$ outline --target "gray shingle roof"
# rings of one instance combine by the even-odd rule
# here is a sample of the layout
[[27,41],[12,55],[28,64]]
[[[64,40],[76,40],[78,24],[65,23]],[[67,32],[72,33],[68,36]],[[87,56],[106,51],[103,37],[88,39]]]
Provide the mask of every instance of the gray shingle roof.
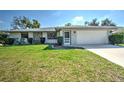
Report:
[[56,31],[56,28],[65,29],[117,29],[121,27],[111,26],[85,26],[77,25],[75,26],[71,25],[73,26],[65,26],[51,27],[42,28],[32,29],[20,29],[12,30],[14,29],[6,30],[0,30],[0,31],[5,32],[24,32],[22,31],[27,32],[43,32],[52,31]]

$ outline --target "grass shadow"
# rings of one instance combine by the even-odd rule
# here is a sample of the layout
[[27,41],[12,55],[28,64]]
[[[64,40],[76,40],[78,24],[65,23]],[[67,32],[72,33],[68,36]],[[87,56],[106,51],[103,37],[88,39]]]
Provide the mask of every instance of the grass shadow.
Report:
[[49,44],[48,46],[43,49],[44,50],[64,50],[77,49],[85,49],[81,47],[75,47],[67,46],[63,46],[59,47],[59,48],[53,45]]
[[51,47],[53,46],[49,44],[48,46],[43,49],[44,50],[52,50],[55,49]]

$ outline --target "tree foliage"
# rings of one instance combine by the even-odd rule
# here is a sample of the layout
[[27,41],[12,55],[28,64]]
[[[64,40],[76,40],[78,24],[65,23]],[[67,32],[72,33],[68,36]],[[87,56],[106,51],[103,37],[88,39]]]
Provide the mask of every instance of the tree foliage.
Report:
[[97,18],[93,19],[91,22],[90,21],[88,25],[91,26],[99,26],[99,21],[98,23]]
[[88,23],[90,22],[86,21],[84,22],[85,26],[88,26],[90,24]]
[[101,21],[101,26],[116,26],[116,24],[111,21],[113,20],[111,20],[107,18]]
[[66,26],[71,26],[72,24],[71,23],[67,23],[67,24],[64,25]]
[[7,36],[8,36],[6,33],[0,32],[0,43],[5,44],[6,44],[7,40]]
[[21,24],[21,20],[20,22],[21,18],[19,17],[13,17],[13,20],[11,25],[13,29],[19,29]]
[[23,29],[32,28],[32,23],[31,22],[27,17],[23,16],[20,20],[21,25],[20,23],[20,25]]
[[123,42],[124,36],[123,34],[113,34],[109,36],[109,40],[111,44],[119,44]]
[[40,28],[40,22],[39,24],[38,20],[33,19],[32,28]]
[[98,23],[97,18],[94,19],[90,22],[86,21],[84,22],[85,26],[100,26],[100,24],[101,22],[101,26],[115,26],[117,25],[113,22],[111,22],[113,21],[107,18],[103,20],[100,22],[99,22]]
[[40,22],[39,24],[38,20],[32,19],[34,20],[31,20],[28,18],[24,16],[23,17],[19,16],[21,17],[13,17],[13,20],[11,25],[13,29],[22,29],[35,28],[40,28]]

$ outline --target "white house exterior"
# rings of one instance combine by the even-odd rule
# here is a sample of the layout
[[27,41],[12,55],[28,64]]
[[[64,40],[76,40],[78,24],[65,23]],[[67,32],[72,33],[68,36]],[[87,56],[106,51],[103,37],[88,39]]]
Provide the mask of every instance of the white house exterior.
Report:
[[[102,26],[104,27],[96,26],[88,26],[88,27],[74,26],[72,27],[70,26],[66,27],[62,27],[62,30],[61,30],[63,33],[62,37],[63,36],[64,38],[64,45],[68,45],[83,44],[108,44],[108,42],[109,44],[108,37],[110,34],[110,32],[114,30],[114,31],[117,30],[117,27],[110,27]],[[66,34],[69,33],[69,38],[66,38],[65,34]]]
[[19,41],[23,38],[26,38],[24,39],[26,43],[28,43],[26,39],[27,38],[33,38],[33,40],[35,43],[39,43],[41,37],[45,37],[45,43],[49,43],[56,44],[57,42],[57,38],[58,36],[62,36],[63,38],[63,45],[68,46],[66,45],[71,45],[88,44],[108,44],[109,42],[108,37],[111,33],[109,32],[113,31],[117,31],[118,29],[117,27],[111,26],[66,26],[62,27],[50,27],[46,28],[32,29],[17,30],[13,30],[5,31],[3,32],[8,32],[10,38],[14,38],[18,41]]

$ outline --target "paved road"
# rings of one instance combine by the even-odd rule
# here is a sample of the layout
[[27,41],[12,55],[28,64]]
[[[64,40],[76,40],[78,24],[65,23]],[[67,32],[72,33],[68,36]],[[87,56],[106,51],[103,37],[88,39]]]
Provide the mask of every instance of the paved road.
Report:
[[111,45],[80,45],[90,51],[99,55],[109,60],[114,63],[115,63],[124,67],[124,47],[122,47]]

